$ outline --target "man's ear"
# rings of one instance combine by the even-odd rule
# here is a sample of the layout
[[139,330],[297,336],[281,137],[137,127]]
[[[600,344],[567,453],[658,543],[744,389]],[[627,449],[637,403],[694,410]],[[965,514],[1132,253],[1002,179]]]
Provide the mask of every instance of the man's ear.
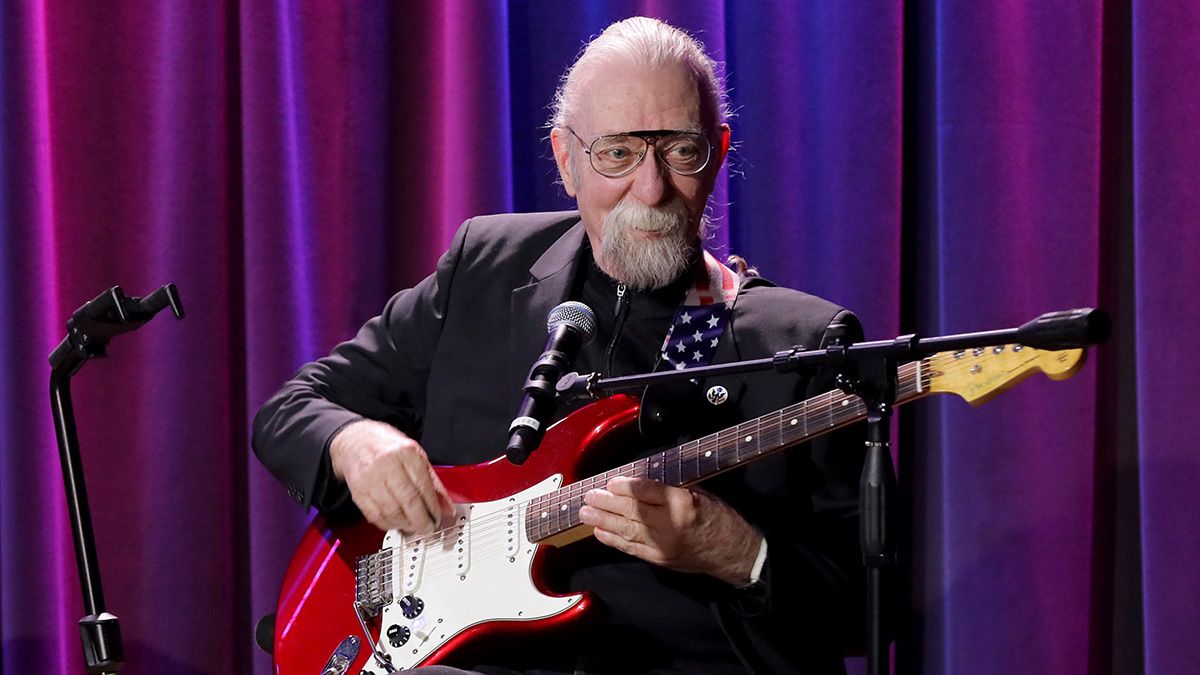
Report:
[[570,159],[570,151],[568,146],[570,139],[566,137],[562,129],[555,127],[550,131],[550,139],[555,159],[564,188],[570,197],[575,197],[575,177],[572,171],[572,163]]

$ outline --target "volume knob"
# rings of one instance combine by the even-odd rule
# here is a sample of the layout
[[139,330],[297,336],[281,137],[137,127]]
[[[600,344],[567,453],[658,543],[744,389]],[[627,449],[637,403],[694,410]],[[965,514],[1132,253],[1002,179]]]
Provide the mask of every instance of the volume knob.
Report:
[[420,615],[425,606],[423,600],[418,597],[411,595],[406,595],[401,599],[399,603],[403,616],[409,619],[413,619]]

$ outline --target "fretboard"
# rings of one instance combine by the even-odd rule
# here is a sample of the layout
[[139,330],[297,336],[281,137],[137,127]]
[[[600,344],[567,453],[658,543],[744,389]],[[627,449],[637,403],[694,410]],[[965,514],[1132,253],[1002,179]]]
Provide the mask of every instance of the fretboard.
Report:
[[[688,486],[717,474],[770,455],[866,418],[866,406],[857,396],[834,390],[753,419],[562,487],[525,503],[524,522],[530,541],[540,542],[580,525],[579,513],[585,493],[593,489],[603,487],[614,477],[621,476],[651,479],[672,486]],[[903,365],[898,370],[896,405],[915,399],[928,390],[929,376],[924,360]]]

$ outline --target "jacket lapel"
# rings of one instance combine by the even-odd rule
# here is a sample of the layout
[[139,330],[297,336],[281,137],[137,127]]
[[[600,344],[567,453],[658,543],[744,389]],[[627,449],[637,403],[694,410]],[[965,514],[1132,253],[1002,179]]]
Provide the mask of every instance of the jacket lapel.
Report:
[[547,340],[546,319],[551,309],[568,298],[578,265],[585,232],[581,221],[564,234],[530,267],[531,283],[512,290],[510,310],[512,316],[510,342],[510,381],[518,382],[513,401],[519,401],[522,393],[520,389],[529,370],[542,351]]

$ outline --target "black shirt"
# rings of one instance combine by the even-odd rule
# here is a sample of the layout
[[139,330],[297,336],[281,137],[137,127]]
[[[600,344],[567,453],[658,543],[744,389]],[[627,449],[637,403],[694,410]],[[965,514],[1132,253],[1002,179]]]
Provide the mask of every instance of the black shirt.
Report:
[[[646,563],[589,538],[569,546],[570,572],[562,582],[571,591],[592,590],[602,601],[608,616],[577,639],[555,644],[561,666],[566,672],[607,673],[746,673],[716,620],[711,603],[729,590],[720,582],[704,575],[679,573]],[[687,272],[676,282],[654,291],[637,291],[613,280],[594,264],[590,247],[585,246],[571,296],[593,308],[597,322],[596,338],[581,349],[573,368],[581,373],[598,372],[606,377],[651,372],[661,366],[659,355],[665,335],[693,277]],[[654,448],[636,447],[621,463],[650,453]],[[537,659],[544,669],[543,653]],[[674,626],[665,633],[662,626]]]

